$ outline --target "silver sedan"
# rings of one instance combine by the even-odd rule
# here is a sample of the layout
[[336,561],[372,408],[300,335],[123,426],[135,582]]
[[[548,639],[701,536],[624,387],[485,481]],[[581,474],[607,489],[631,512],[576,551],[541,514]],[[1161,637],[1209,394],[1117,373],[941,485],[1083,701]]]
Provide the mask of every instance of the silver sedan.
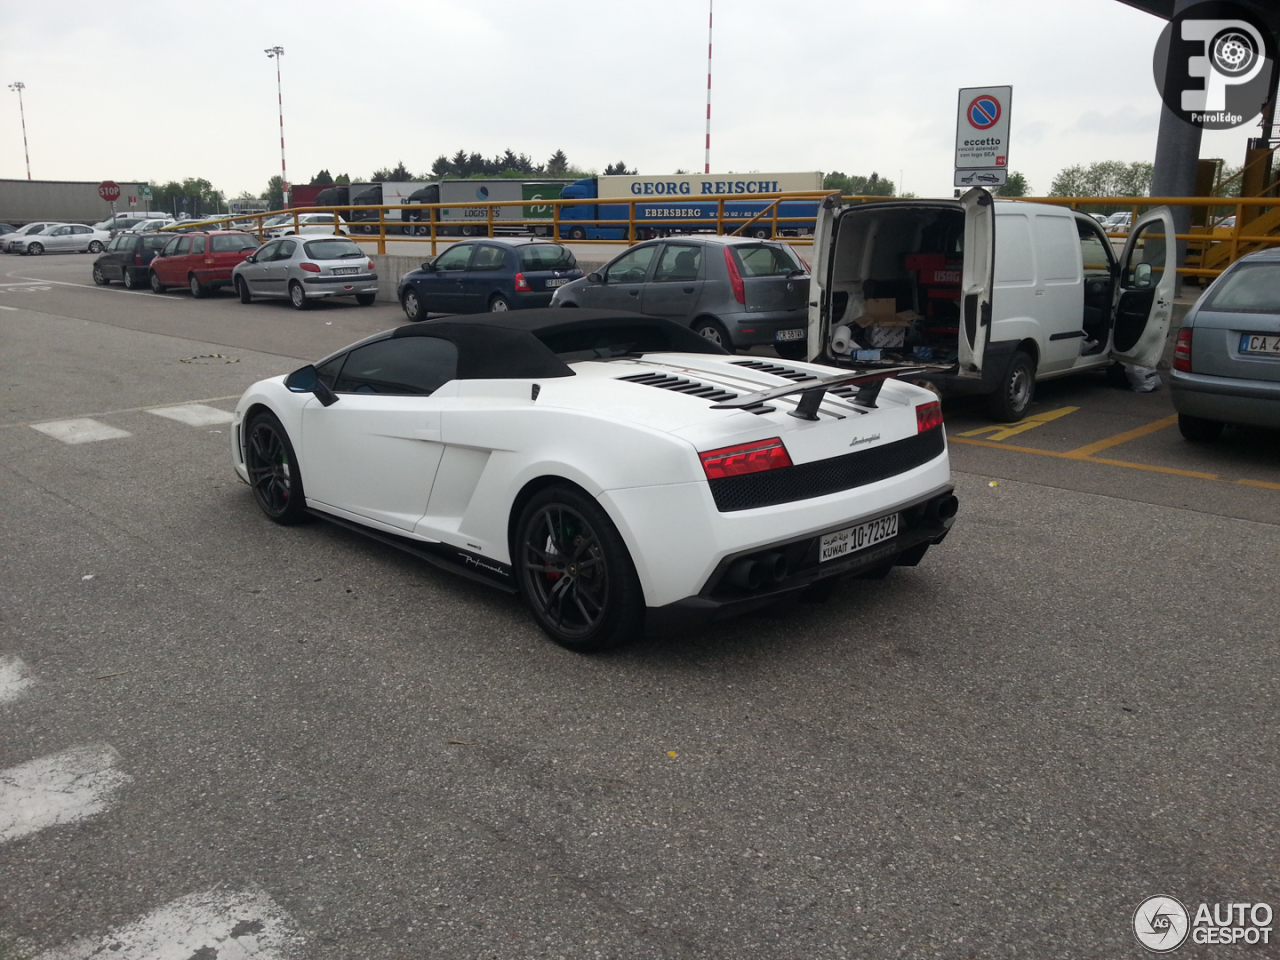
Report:
[[378,279],[373,261],[354,241],[344,237],[288,237],[268,242],[232,270],[232,281],[242,303],[250,303],[254,297],[289,299],[296,309],[306,309],[313,300],[353,295],[361,306],[369,306],[375,301],[378,288]]
[[101,253],[111,238],[110,232],[81,224],[63,223],[50,226],[37,234],[16,238],[6,249],[11,252],[27,255],[38,255],[48,252],[80,252]]

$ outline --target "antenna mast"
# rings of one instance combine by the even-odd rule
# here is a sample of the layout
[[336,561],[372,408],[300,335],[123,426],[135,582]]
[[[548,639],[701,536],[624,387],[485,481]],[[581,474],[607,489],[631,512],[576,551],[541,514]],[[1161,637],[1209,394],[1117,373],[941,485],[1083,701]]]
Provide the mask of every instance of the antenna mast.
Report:
[[704,174],[710,174],[710,151],[711,141],[710,132],[711,110],[711,72],[712,48],[713,0],[709,0],[708,54],[708,68],[706,114],[706,128]]

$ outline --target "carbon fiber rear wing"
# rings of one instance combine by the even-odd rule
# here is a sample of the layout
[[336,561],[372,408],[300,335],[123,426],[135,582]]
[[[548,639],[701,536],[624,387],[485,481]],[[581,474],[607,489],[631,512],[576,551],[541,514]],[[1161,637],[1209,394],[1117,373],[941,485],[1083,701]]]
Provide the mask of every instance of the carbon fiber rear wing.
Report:
[[849,401],[855,405],[874,409],[881,388],[886,380],[923,373],[928,369],[922,366],[901,366],[841,374],[825,378],[803,381],[745,395],[713,404],[711,409],[741,409],[758,414],[772,412],[775,408],[765,406],[769,401],[797,394],[801,395],[795,410],[788,412],[790,416],[812,421],[818,420],[818,410],[827,391],[858,386],[857,392]]

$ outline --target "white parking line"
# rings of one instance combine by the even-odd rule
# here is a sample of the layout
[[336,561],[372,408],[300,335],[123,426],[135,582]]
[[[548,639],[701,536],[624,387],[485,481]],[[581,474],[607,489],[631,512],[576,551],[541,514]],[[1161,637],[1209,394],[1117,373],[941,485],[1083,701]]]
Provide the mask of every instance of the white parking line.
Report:
[[118,957],[122,960],[185,960],[193,958],[280,960],[301,955],[305,941],[288,915],[263,891],[255,889],[231,892],[216,889],[185,896],[127,925],[115,928],[101,937],[86,937],[40,954],[33,960],[87,960],[92,957]]
[[15,699],[23,693],[33,682],[23,661],[15,656],[0,656],[0,703],[4,703]]
[[109,745],[99,744],[76,748],[0,771],[0,844],[55,825],[83,820],[105,811],[118,790],[133,779],[117,769],[118,755]]
[[19,308],[10,306],[0,305],[0,309],[14,311],[18,311]]
[[87,418],[81,418],[31,424],[31,428],[68,444],[76,444],[128,437],[133,435],[130,432],[116,428],[96,420]]
[[95,284],[87,284],[25,277],[14,274],[6,275],[18,280],[24,280],[31,281],[36,283],[78,287],[79,288],[96,290],[110,293],[143,296],[151,298],[157,298],[181,300],[186,298],[163,294],[157,294],[152,291],[133,291],[106,286],[99,286]]
[[[230,395],[189,401],[184,404],[178,404],[168,403],[127,408],[120,408],[112,410],[95,412],[89,415],[93,417],[108,416],[117,414],[143,412],[164,407],[195,404],[204,404],[239,399],[241,395]],[[30,427],[35,426],[35,422],[17,422],[15,423],[0,424],[0,430],[25,426]]]
[[149,409],[149,413],[196,427],[228,423],[234,420],[233,414],[204,404],[196,403],[183,405]]

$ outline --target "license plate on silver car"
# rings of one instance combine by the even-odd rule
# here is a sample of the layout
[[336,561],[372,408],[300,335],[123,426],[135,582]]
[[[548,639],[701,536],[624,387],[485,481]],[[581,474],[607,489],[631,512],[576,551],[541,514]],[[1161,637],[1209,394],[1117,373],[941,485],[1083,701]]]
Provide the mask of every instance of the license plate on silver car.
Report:
[[799,340],[805,338],[806,330],[803,328],[790,329],[780,330],[776,332],[776,340],[780,341]]
[[360,272],[360,268],[351,267],[353,268],[334,268],[332,272],[335,275],[353,275]]
[[559,278],[557,279],[548,279],[545,283],[546,288],[552,288],[561,286],[570,282],[570,278]]
[[900,515],[894,514],[822,536],[820,542],[820,562],[825,562],[865,548],[897,536]]
[[1258,353],[1272,355],[1280,355],[1280,336],[1266,335],[1242,334],[1239,349],[1241,353]]

